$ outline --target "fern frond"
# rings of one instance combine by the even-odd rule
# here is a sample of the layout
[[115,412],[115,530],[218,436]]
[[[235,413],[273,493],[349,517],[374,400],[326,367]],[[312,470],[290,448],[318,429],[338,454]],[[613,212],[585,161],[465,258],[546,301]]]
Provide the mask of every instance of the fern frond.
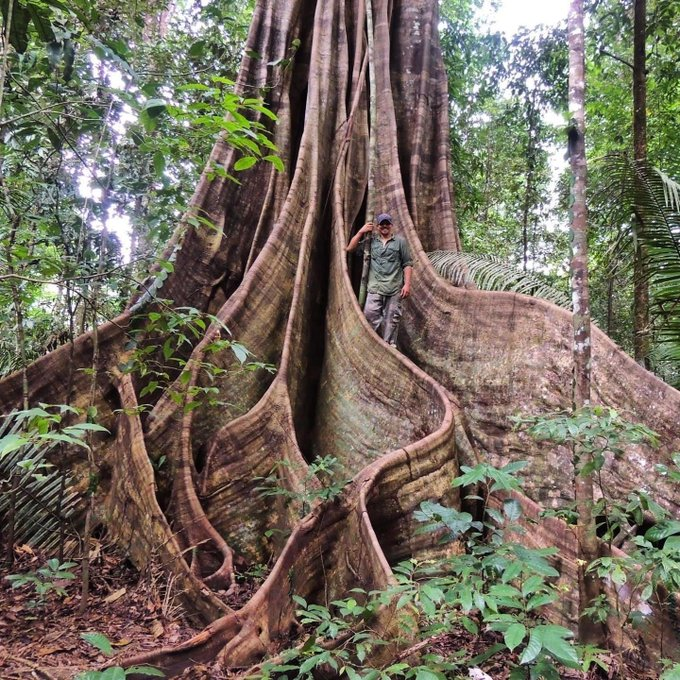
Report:
[[565,308],[570,309],[570,301],[567,295],[548,284],[537,274],[524,272],[500,258],[490,255],[449,251],[436,251],[428,253],[428,258],[439,275],[458,286],[465,286],[472,282],[481,290],[502,291],[510,291],[545,299]]

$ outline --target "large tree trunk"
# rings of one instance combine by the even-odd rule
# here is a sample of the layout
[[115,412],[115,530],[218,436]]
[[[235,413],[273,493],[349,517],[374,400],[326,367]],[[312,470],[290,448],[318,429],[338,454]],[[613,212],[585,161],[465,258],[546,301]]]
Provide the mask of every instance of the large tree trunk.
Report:
[[[242,667],[254,662],[294,629],[293,592],[325,603],[358,586],[370,590],[391,584],[394,561],[431,549],[427,537],[414,531],[411,512],[426,498],[459,503],[448,482],[462,463],[486,456],[496,463],[521,458],[532,461],[527,484],[536,501],[556,504],[572,495],[572,471],[563,451],[545,451],[513,431],[508,416],[568,407],[571,396],[571,322],[569,314],[551,304],[517,295],[458,290],[434,274],[425,251],[459,248],[449,167],[447,90],[437,35],[437,3],[433,0],[374,0],[378,116],[375,182],[380,208],[393,214],[415,256],[414,282],[402,325],[402,354],[386,345],[370,329],[355,299],[356,263],[347,259],[344,248],[353,229],[366,220],[368,95],[365,73],[365,8],[362,0],[280,0],[257,4],[239,85],[246,88],[270,86],[267,101],[280,118],[271,131],[287,168],[283,174],[263,163],[243,173],[240,187],[206,172],[195,193],[192,210],[213,221],[217,230],[180,225],[167,250],[176,266],[158,293],[176,303],[210,310],[259,360],[276,364],[276,375],[232,370],[237,363],[230,351],[207,353],[220,328],[211,327],[190,353],[191,380],[172,387],[179,392],[207,383],[199,367],[204,359],[230,370],[216,383],[224,406],[183,409],[166,391],[144,418],[134,414],[142,383],[117,369],[127,356],[125,330],[136,323],[132,316],[155,307],[143,294],[121,318],[99,329],[98,410],[112,434],[97,445],[107,494],[102,518],[140,565],[154,557],[173,571],[190,612],[210,625],[192,641],[144,657],[174,674],[196,662],[218,659],[225,666]],[[640,449],[610,466],[605,480],[613,494],[626,495],[654,460],[665,461],[680,444],[677,419],[680,395],[636,365],[602,334],[595,332],[595,399],[626,409],[661,433],[661,451]],[[335,455],[349,484],[339,496],[300,518],[300,507],[256,490],[277,464],[280,486],[302,493],[308,463],[316,456]],[[32,402],[65,402],[66,346],[27,368]],[[272,562],[273,567],[265,583],[245,606],[235,613],[224,591],[235,591],[233,567]],[[2,382],[2,407],[21,404],[21,375]],[[677,514],[679,501],[670,485],[654,480],[653,498]],[[76,340],[75,369],[91,365],[92,336]],[[219,141],[208,164],[231,168],[237,156]],[[89,377],[76,371],[74,405],[87,404]],[[289,68],[281,72],[274,64],[297,38],[301,44]],[[533,531],[533,538],[552,542],[555,523]],[[150,463],[164,454],[170,463],[157,471]],[[379,622],[388,632],[393,620],[387,611]]]

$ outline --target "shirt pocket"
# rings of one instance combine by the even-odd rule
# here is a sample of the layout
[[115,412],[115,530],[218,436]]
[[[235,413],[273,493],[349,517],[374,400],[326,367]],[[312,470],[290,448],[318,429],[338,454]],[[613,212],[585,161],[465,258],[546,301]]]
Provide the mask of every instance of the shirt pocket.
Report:
[[391,264],[398,262],[399,258],[399,253],[398,249],[388,246],[385,250],[383,256],[386,262],[388,262]]

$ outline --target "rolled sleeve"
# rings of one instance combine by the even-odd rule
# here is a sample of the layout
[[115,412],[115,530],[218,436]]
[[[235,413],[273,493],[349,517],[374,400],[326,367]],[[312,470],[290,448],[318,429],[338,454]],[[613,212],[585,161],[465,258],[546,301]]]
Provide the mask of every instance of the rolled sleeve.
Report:
[[408,244],[405,239],[401,238],[400,241],[400,247],[401,261],[402,269],[413,266],[413,262],[410,250]]

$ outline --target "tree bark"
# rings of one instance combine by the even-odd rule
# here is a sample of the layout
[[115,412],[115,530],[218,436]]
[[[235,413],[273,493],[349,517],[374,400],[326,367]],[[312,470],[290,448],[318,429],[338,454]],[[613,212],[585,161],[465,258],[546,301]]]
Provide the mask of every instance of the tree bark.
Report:
[[[582,0],[571,0],[568,21],[569,61],[569,107],[572,123],[570,134],[570,162],[572,174],[571,222],[572,242],[571,281],[572,296],[574,384],[573,407],[575,411],[591,405],[591,332],[588,275],[587,206],[586,202],[587,170],[585,147],[585,56]],[[579,638],[582,644],[592,644],[600,646],[604,643],[604,629],[583,612],[592,606],[601,593],[600,581],[593,572],[588,572],[588,566],[600,556],[593,510],[594,500],[593,455],[574,442],[574,494],[578,514],[577,529],[580,563],[578,572],[579,588]]]
[[[634,41],[633,64],[633,136],[635,164],[645,165],[647,161],[647,148],[646,81],[646,0],[634,0]],[[635,359],[643,366],[649,369],[650,335],[649,302],[648,272],[645,249],[636,238],[634,258],[634,333],[633,342]],[[641,211],[635,206],[634,228],[636,232],[644,229],[644,223],[641,216]]]

